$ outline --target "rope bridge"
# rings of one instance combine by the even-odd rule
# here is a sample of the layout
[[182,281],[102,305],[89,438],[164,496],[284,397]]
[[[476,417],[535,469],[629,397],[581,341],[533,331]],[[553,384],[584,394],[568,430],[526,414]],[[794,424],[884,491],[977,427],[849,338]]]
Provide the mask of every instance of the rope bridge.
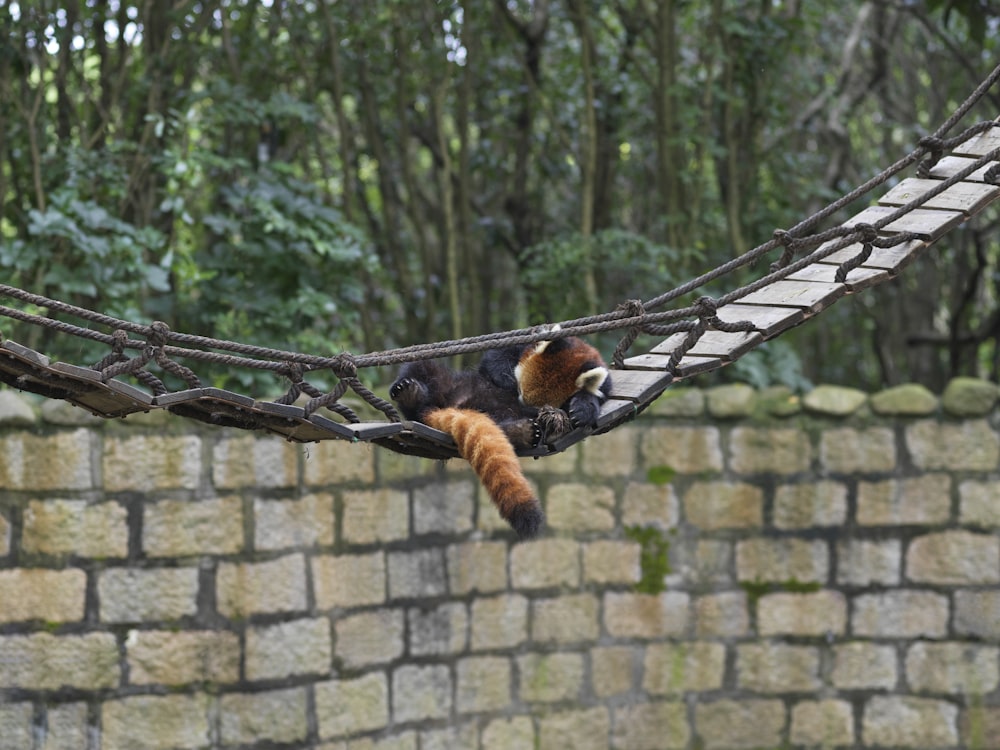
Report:
[[[614,330],[623,332],[613,356],[613,391],[604,404],[596,428],[577,429],[553,443],[521,452],[536,457],[564,450],[593,432],[603,433],[637,416],[673,382],[722,367],[770,339],[820,313],[842,297],[890,280],[941,236],[971,218],[1000,197],[1000,120],[979,122],[952,138],[946,135],[1000,79],[999,65],[935,133],[921,139],[913,151],[867,182],[788,230],[777,230],[770,240],[717,268],[649,301],[628,301],[609,313],[562,322],[558,331],[530,328],[357,355],[317,356],[174,332],[161,322],[143,326],[0,284],[0,295],[108,329],[107,333],[0,305],[0,315],[106,344],[110,353],[90,368],[50,360],[43,354],[9,340],[0,343],[0,382],[50,398],[64,399],[106,419],[157,409],[221,426],[273,432],[298,443],[335,439],[372,442],[399,452],[435,458],[457,457],[451,436],[417,422],[403,421],[394,407],[364,386],[357,376],[357,370]],[[269,402],[202,384],[195,372],[177,359],[268,370],[292,383],[284,396]],[[688,306],[664,309],[671,302],[760,259],[778,254],[763,277],[715,299],[703,297]],[[872,205],[839,226],[813,234],[810,229],[915,165],[917,176],[904,178]],[[386,417],[381,421],[365,421],[339,400],[350,390]],[[325,393],[307,383],[307,373],[327,369],[337,376],[337,386]],[[640,333],[664,338],[648,353],[626,356]],[[148,367],[152,364],[184,382],[186,389],[172,392]],[[123,381],[131,377],[144,388]]]

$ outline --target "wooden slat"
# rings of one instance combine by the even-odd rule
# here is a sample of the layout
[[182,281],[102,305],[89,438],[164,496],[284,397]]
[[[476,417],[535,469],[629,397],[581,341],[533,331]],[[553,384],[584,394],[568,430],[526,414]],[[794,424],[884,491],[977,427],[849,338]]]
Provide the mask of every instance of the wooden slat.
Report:
[[[935,178],[946,179],[969,167],[977,159],[969,157],[950,155],[940,159],[936,165],[930,169],[930,175]],[[968,175],[963,181],[976,182],[985,182],[985,173],[998,162],[989,162]]]
[[[727,362],[737,359],[745,353],[759,345],[763,340],[763,336],[755,332],[727,332],[715,330],[707,330],[687,352],[687,356],[719,358]],[[650,354],[670,354],[687,338],[687,333],[680,333],[671,336],[651,349]]]
[[739,303],[733,303],[719,308],[716,315],[726,323],[751,322],[765,338],[770,338],[803,322],[807,316],[799,309],[783,307],[752,306]]
[[637,413],[637,408],[635,403],[629,400],[610,398],[603,403],[598,418],[596,429],[602,431],[610,427],[632,419]]
[[974,137],[953,149],[951,153],[960,155],[983,156],[1000,147],[1000,127],[994,125],[994,127]]
[[[844,282],[850,292],[857,292],[888,280],[891,275],[884,269],[869,268],[862,266],[849,271]],[[789,280],[836,283],[836,275],[841,264],[827,264],[822,261],[805,268],[787,277]]]
[[[893,276],[914,260],[928,246],[928,242],[921,240],[912,240],[887,248],[873,247],[871,254],[861,267],[866,268],[883,269]],[[822,263],[841,263],[856,257],[862,250],[861,243],[855,243],[833,253],[822,259]],[[820,250],[831,245],[833,242],[820,246]]]
[[[722,360],[717,357],[696,357],[686,354],[680,361],[674,370],[674,376],[679,378],[707,372],[722,366]],[[670,365],[670,354],[659,354],[645,353],[624,360],[624,365],[631,369],[650,371],[667,371]]]
[[[964,182],[957,183],[938,195],[927,200],[922,206],[928,209],[939,209],[960,211],[970,217],[980,211],[1000,194],[1000,187],[984,183]],[[942,181],[931,179],[907,178],[894,187],[878,201],[880,205],[893,206],[901,206],[907,204],[940,185]]]
[[848,292],[847,287],[842,284],[832,284],[801,281],[779,280],[757,291],[740,298],[739,302],[744,305],[753,305],[757,304],[770,307],[792,307],[801,309],[808,315],[818,313]]
[[650,371],[623,369],[616,369],[611,372],[612,384],[612,391],[609,397],[613,399],[641,402],[651,400],[662,393],[672,380],[671,376],[661,371]]
[[109,418],[123,417],[132,413],[148,411],[152,408],[153,397],[140,389],[115,380],[104,383],[99,372],[95,370],[64,363],[54,363],[47,369],[65,378],[75,379],[80,385],[80,390],[70,395],[65,399],[98,416]]
[[262,428],[270,432],[281,435],[291,442],[313,442],[345,436],[333,434],[305,418],[305,412],[303,408],[298,406],[256,401],[254,409],[261,414]]
[[[961,212],[955,211],[924,209],[920,208],[909,212],[902,217],[886,225],[879,230],[886,233],[911,232],[927,240],[935,240],[964,221],[966,216]],[[846,222],[843,226],[853,226],[860,223],[874,224],[895,212],[897,209],[885,206],[871,206]]]

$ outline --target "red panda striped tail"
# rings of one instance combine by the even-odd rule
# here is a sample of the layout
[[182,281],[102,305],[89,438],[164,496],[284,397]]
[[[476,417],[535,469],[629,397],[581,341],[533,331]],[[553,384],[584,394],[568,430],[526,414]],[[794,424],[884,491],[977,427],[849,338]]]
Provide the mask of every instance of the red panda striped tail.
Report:
[[531,487],[522,473],[519,461],[513,447],[501,428],[486,414],[473,410],[454,408],[434,409],[424,415],[423,421],[430,426],[451,434],[461,456],[469,462],[501,515],[523,540],[536,535],[544,520],[544,515]]

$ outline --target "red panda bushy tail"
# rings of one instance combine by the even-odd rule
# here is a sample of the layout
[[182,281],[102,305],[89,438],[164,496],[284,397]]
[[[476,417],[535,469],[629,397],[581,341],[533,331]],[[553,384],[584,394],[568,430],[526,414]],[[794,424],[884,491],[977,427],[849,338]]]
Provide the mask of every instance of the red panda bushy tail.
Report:
[[540,505],[521,470],[519,461],[512,445],[500,427],[486,414],[472,410],[456,408],[444,408],[429,411],[422,419],[427,425],[451,434],[461,456],[469,462],[501,515],[522,539],[535,536],[544,519]]

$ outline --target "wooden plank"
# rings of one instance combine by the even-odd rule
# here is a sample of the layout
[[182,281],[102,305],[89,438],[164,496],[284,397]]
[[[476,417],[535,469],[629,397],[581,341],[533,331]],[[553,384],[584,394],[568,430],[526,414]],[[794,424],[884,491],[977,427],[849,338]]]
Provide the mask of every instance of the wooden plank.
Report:
[[[885,269],[891,276],[895,276],[898,272],[911,263],[930,244],[926,241],[920,240],[912,240],[886,248],[873,247],[872,251],[868,259],[862,264],[861,268]],[[854,243],[823,258],[820,262],[825,263],[841,263],[856,257],[862,250],[862,243]],[[833,241],[820,246],[819,250],[831,246]]]
[[[722,366],[724,362],[718,357],[697,357],[689,355],[684,355],[674,370],[674,376],[678,378],[690,376],[710,371]],[[648,353],[635,356],[624,360],[625,367],[641,370],[667,372],[669,367],[671,358],[669,354],[656,354]]]
[[[929,172],[932,177],[940,179],[946,179],[971,166],[976,159],[969,157],[950,155],[942,158]],[[998,162],[989,162],[968,175],[963,181],[976,182],[985,182],[985,173]]]
[[48,357],[36,351],[10,340],[6,340],[0,346],[5,353],[33,366],[43,367],[49,367],[50,361]]
[[601,407],[597,422],[596,429],[599,431],[603,431],[628,420],[632,419],[638,412],[636,405],[633,401],[621,399],[610,398],[605,400]]
[[[948,231],[958,226],[966,219],[962,212],[919,208],[909,212],[905,215],[881,228],[880,232],[893,233],[911,232],[926,240],[935,240]],[[871,206],[846,222],[844,226],[852,226],[862,223],[874,224],[898,210],[887,206]]]
[[732,303],[719,308],[716,315],[725,323],[734,323],[750,321],[765,338],[770,338],[803,322],[806,317],[802,311],[794,308],[781,307],[753,306],[736,303]]
[[290,441],[303,443],[312,442],[343,436],[333,434],[306,419],[304,409],[299,406],[257,401],[254,409],[260,413],[263,429],[273,433],[281,435]]
[[1000,127],[996,126],[970,139],[952,150],[953,154],[961,155],[982,156],[986,155],[995,149],[1000,148]]
[[[923,208],[961,211],[968,216],[974,215],[988,205],[1000,195],[1000,187],[990,184],[963,181],[956,184],[922,204]],[[941,181],[933,179],[906,178],[878,200],[880,205],[899,206],[907,204],[940,185]]]
[[808,315],[817,313],[829,306],[849,291],[845,285],[784,280],[778,280],[759,290],[740,298],[739,302],[744,305],[753,305],[757,304],[769,307],[792,307],[801,309]]
[[80,367],[64,363],[53,363],[48,369],[64,378],[76,380],[80,385],[80,390],[66,396],[66,400],[99,416],[107,418],[123,417],[132,413],[148,411],[152,408],[153,397],[138,388],[114,380],[104,383],[99,372],[91,368]]
[[661,371],[653,371],[622,369],[616,369],[611,372],[612,382],[612,390],[609,398],[639,402],[651,400],[663,392],[672,380],[671,376]]
[[[860,291],[888,280],[891,278],[888,272],[883,269],[869,268],[862,266],[849,271],[844,283],[852,293]],[[787,277],[789,280],[836,283],[836,275],[840,267],[839,263],[829,264],[823,261],[807,267]]]
[[[710,329],[703,334],[687,353],[688,356],[718,358],[728,362],[737,359],[763,342],[763,336],[755,332],[736,332],[732,333]],[[669,337],[659,344],[651,349],[651,354],[671,354],[687,337],[687,333],[680,333]]]

